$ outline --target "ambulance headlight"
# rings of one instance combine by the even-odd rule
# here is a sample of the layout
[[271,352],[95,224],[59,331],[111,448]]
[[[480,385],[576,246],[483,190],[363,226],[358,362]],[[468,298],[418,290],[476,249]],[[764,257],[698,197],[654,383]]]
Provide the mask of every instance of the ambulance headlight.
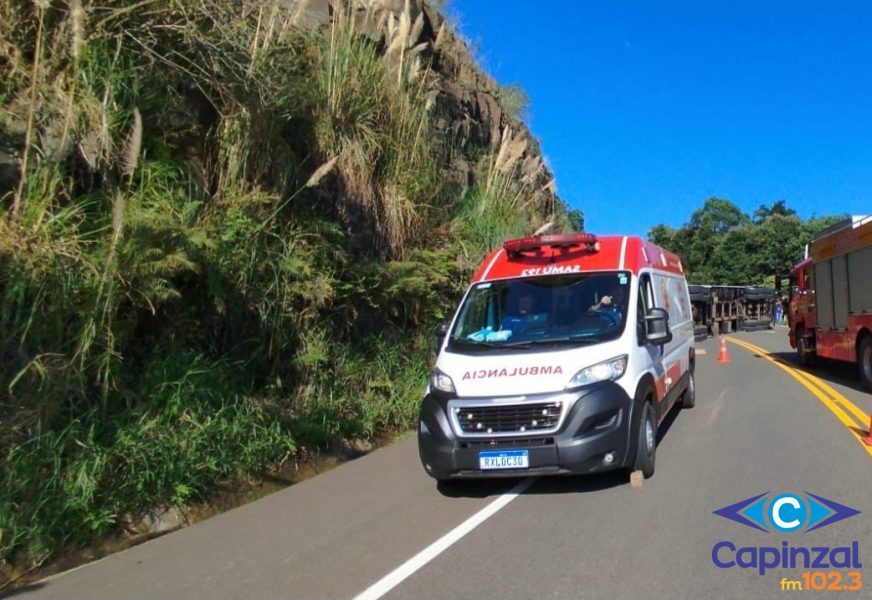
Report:
[[573,376],[566,387],[567,389],[579,387],[603,381],[611,381],[619,379],[626,371],[628,355],[622,355],[582,369]]
[[450,376],[449,376],[438,369],[434,369],[432,373],[430,382],[432,387],[443,392],[451,393],[455,393],[456,391],[453,381]]

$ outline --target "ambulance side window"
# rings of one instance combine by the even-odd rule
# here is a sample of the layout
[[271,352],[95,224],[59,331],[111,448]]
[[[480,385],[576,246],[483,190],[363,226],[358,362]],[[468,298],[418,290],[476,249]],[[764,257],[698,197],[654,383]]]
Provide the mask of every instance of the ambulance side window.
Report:
[[500,299],[489,284],[484,284],[473,290],[471,297],[466,304],[464,310],[460,316],[454,337],[464,337],[479,330],[483,324],[496,328],[497,319],[499,308],[498,304]]
[[639,279],[639,288],[637,308],[637,317],[638,345],[645,345],[645,341],[647,333],[647,326],[644,317],[647,315],[650,308],[654,307],[654,298],[650,276],[644,273]]

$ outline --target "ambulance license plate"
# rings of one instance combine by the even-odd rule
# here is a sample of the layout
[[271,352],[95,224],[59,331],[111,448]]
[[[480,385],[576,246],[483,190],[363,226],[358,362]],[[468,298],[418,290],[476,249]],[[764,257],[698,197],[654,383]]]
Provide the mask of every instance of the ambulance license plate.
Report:
[[485,451],[479,452],[479,464],[481,470],[504,469],[514,469],[529,468],[529,451],[525,449],[523,450]]

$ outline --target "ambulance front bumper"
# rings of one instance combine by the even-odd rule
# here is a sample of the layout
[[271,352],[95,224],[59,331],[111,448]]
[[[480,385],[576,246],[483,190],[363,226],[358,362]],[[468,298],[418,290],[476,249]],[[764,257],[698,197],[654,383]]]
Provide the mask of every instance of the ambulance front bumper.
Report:
[[[520,403],[503,403],[501,398],[479,399],[459,399],[438,393],[430,393],[423,399],[418,426],[418,438],[421,461],[428,474],[437,479],[500,477],[561,474],[588,474],[622,467],[631,462],[631,432],[633,401],[621,387],[613,382],[603,382],[569,393],[528,396]],[[516,455],[525,451],[527,466],[522,468],[486,468],[482,458],[504,450]],[[553,406],[558,403],[562,406],[559,417],[543,424],[537,422],[538,430],[528,430],[533,422],[530,416],[539,414],[538,408]],[[490,415],[481,419],[485,427],[478,427],[476,407],[466,408],[470,404],[501,408],[501,413],[492,408]],[[491,433],[487,427],[498,423]]]

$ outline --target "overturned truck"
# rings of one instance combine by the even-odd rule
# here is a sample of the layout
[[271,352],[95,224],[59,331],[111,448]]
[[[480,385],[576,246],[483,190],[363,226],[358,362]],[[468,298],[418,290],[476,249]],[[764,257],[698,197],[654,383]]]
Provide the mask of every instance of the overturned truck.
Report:
[[704,340],[708,335],[716,336],[722,333],[729,333],[737,331],[754,331],[771,328],[776,295],[775,289],[762,287],[699,285],[689,285],[694,323],[694,333],[696,341]]

